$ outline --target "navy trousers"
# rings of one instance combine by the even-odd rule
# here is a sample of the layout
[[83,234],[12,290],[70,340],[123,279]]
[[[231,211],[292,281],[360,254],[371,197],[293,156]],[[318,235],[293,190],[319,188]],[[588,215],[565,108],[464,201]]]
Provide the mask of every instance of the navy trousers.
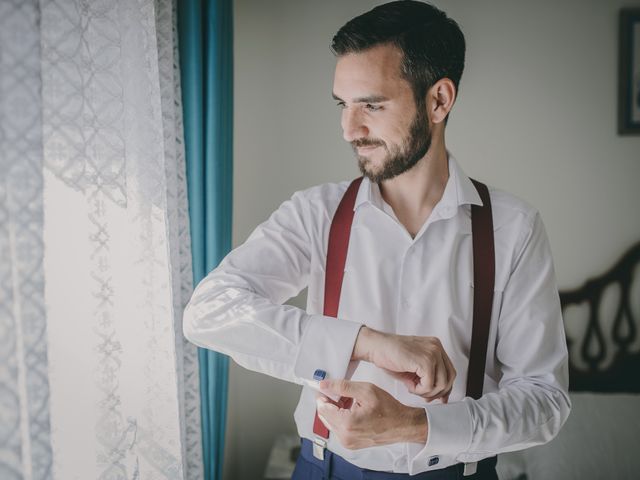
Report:
[[442,469],[425,472],[412,476],[407,474],[382,472],[359,468],[326,449],[323,461],[316,459],[312,452],[312,442],[303,438],[301,452],[297,460],[292,480],[499,480],[496,471],[497,457],[491,457],[478,462],[476,474],[469,476],[463,476],[464,464],[458,464]]

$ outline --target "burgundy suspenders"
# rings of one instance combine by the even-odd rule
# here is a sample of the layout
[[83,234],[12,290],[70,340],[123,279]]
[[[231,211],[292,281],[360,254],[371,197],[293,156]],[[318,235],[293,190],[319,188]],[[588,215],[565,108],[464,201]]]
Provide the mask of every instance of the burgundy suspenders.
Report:
[[352,182],[343,196],[334,216],[330,230],[327,253],[326,266],[324,300],[324,316],[337,317],[345,265],[354,211],[356,196],[363,177],[359,177]]
[[[482,183],[472,180],[483,202],[482,206],[472,205],[472,229],[474,280],[473,322],[466,395],[476,399],[480,398],[482,394],[490,320],[492,308],[495,271],[495,257],[492,216],[490,199],[487,187]],[[357,192],[363,177],[359,177],[350,184],[341,201],[333,218],[329,236],[326,265],[324,304],[324,315],[337,317],[344,271]],[[315,435],[324,439],[329,438],[329,432],[319,418],[316,411],[313,429]],[[347,399],[341,399],[339,402],[346,403]]]
[[[339,302],[352,223],[356,196],[363,177],[359,177],[351,183],[340,202],[332,221],[329,237],[325,273],[324,312],[325,316],[337,317]],[[316,411],[314,420],[313,431],[315,435],[325,439],[329,438],[329,431],[319,418]],[[344,399],[340,399],[339,404],[344,403]]]

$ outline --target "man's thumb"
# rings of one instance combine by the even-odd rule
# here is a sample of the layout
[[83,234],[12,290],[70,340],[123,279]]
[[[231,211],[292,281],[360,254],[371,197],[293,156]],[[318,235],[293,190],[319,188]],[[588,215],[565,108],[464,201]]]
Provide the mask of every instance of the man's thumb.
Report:
[[321,392],[331,396],[335,396],[335,395],[353,398],[357,389],[355,383],[345,379],[341,379],[337,380],[324,380],[320,381],[319,386]]

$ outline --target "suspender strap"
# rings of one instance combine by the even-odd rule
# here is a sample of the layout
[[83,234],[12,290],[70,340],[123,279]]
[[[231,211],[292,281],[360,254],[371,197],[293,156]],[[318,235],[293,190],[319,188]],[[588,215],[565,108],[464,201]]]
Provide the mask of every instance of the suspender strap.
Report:
[[[339,204],[333,218],[330,230],[327,253],[326,266],[324,300],[324,316],[337,317],[345,266],[354,211],[356,196],[363,177],[359,177],[350,184]],[[313,429],[314,434],[325,439],[329,437],[329,431],[319,418],[316,411]],[[341,399],[339,403],[345,401]]]
[[[482,206],[472,205],[472,230],[474,278],[473,323],[466,395],[478,400],[482,395],[489,329],[493,299],[495,268],[495,255],[491,204],[487,187],[482,183],[472,180],[483,202]],[[352,182],[343,197],[334,215],[330,230],[326,264],[324,307],[324,315],[337,317],[339,303],[353,217],[356,196],[363,177],[359,177]],[[325,439],[329,438],[329,431],[320,420],[316,412],[313,429],[315,435]]]
[[482,206],[472,205],[472,232],[474,276],[473,323],[468,372],[466,395],[476,399],[482,396],[487,349],[494,291],[495,273],[495,253],[492,214],[489,192],[486,185],[471,179],[483,202]]
[[352,182],[345,193],[334,215],[330,230],[327,253],[324,298],[324,316],[337,317],[344,272],[354,211],[356,196],[363,177],[359,177]]

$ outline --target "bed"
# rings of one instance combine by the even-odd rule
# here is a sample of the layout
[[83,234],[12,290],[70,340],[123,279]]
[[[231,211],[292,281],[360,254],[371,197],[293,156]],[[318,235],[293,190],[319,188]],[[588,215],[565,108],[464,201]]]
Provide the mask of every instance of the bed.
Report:
[[497,468],[500,479],[508,480],[636,479],[640,478],[640,344],[640,242],[628,250],[610,270],[585,282],[580,288],[560,292],[570,358],[570,393],[573,407],[569,418],[558,436],[547,444],[520,452],[500,454]]

